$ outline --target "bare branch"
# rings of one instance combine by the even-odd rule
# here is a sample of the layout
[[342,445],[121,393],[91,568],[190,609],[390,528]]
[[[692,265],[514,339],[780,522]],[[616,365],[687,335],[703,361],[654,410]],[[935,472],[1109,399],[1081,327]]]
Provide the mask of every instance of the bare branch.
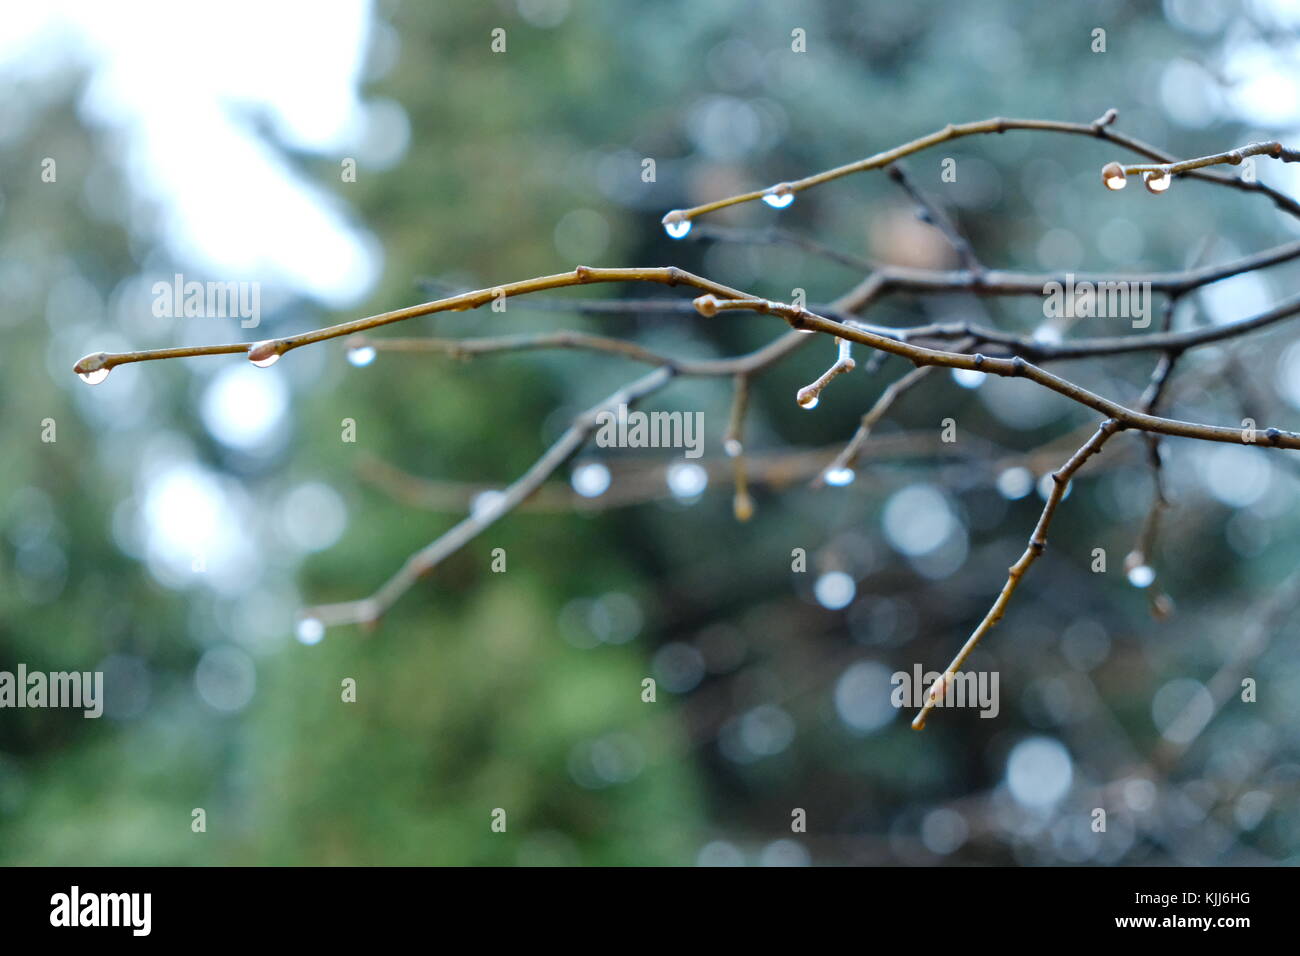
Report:
[[1009,569],[1006,583],[990,609],[949,665],[927,692],[925,703],[912,722],[912,728],[919,730],[924,728],[929,713],[943,697],[947,686],[984,637],[1001,619],[1011,598],[1028,568],[1045,549],[1048,530],[1057,507],[1064,496],[1072,477],[1089,458],[1098,452],[1111,435],[1122,428],[1122,424],[1114,419],[1109,419],[1100,426],[1095,434],[1057,471],[1052,474],[1053,487],[1024,553]]
[[[1115,117],[1115,110],[1111,110],[1090,125],[1057,121],[997,118],[962,124],[950,124],[935,132],[861,160],[815,174],[796,181],[784,182],[768,188],[739,194],[687,209],[672,210],[662,220],[671,237],[681,238],[689,231],[691,219],[727,207],[764,198],[773,194],[790,195],[856,173],[886,167],[905,157],[952,140],[974,135],[999,134],[1014,130],[1028,130],[1086,136],[1105,140],[1160,163],[1173,163],[1177,160],[1164,152],[1109,128]],[[1260,183],[1219,177],[1192,169],[1189,176],[1232,188],[1266,194],[1280,209],[1300,218],[1300,203]]]
[[[773,301],[737,298],[724,303],[727,308],[748,308],[757,312],[781,315],[797,330],[819,331],[907,358],[917,365],[931,365],[997,374],[1001,376],[1026,378],[1083,405],[1117,420],[1125,427],[1162,434],[1235,444],[1248,443],[1242,429],[1185,422],[1163,418],[1131,409],[1098,395],[1026,361],[1019,356],[1006,359],[929,349],[861,329],[850,327],[810,312],[805,309]],[[1263,433],[1266,445],[1300,450],[1300,434],[1269,426]]]
[[1279,141],[1253,143],[1233,150],[1193,159],[1155,164],[1121,164],[1113,161],[1102,168],[1103,185],[1112,190],[1124,189],[1127,175],[1143,174],[1145,183],[1149,191],[1161,194],[1169,188],[1172,177],[1213,165],[1238,165],[1248,157],[1261,155],[1287,162],[1300,161],[1300,151],[1286,148]]
[[639,268],[594,268],[579,266],[570,272],[532,278],[460,294],[405,308],[291,336],[254,343],[186,347],[119,353],[97,353],[83,357],[73,368],[82,377],[127,363],[194,356],[246,352],[255,364],[268,365],[295,348],[365,331],[382,326],[444,311],[466,311],[498,300],[545,290],[586,284],[637,281],[658,283],[671,286],[684,285],[725,298],[743,298],[743,293],[675,267]]
[[860,274],[870,273],[881,265],[870,259],[845,253],[794,232],[773,226],[760,229],[746,229],[700,224],[691,229],[690,238],[698,240],[707,240],[756,245],[784,245],[799,249],[814,256],[849,268]]
[[913,185],[901,165],[894,164],[888,167],[888,174],[909,196],[917,205],[920,218],[924,221],[933,225],[940,230],[953,248],[965,269],[974,276],[977,284],[982,276],[984,269],[970,243],[945,213]]
[[[873,429],[901,396],[930,375],[937,366],[925,365],[913,369],[899,379],[887,386],[870,409],[863,415],[857,430],[844,449],[828,467],[814,482],[815,487],[825,483],[842,484],[852,479],[852,471]],[[972,339],[958,344],[958,350],[963,350],[972,344]]]
[[600,412],[616,410],[621,405],[630,406],[668,384],[673,378],[673,371],[665,366],[655,370],[613,394],[578,417],[557,441],[517,480],[483,504],[441,536],[409,558],[401,569],[370,597],[357,601],[314,607],[303,612],[302,619],[313,619],[325,626],[341,623],[357,623],[373,625],[388,608],[418,580],[536,492],[551,475],[582,447],[590,433],[596,429]]
[[812,409],[818,404],[820,395],[829,382],[839,375],[852,370],[857,366],[851,354],[851,344],[848,340],[836,338],[837,357],[834,363],[812,383],[798,390],[796,397],[797,404],[804,409]]

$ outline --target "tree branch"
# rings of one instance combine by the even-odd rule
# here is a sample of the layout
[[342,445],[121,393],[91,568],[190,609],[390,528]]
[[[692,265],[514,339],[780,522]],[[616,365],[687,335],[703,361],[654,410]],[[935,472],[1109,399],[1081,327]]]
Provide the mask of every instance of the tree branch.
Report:
[[1052,474],[1053,487],[1024,553],[1009,569],[1006,583],[990,609],[949,665],[927,692],[925,703],[912,722],[913,729],[923,730],[929,714],[943,697],[946,687],[984,637],[1002,618],[1009,602],[1025,572],[1046,548],[1047,533],[1057,507],[1063,498],[1072,477],[1089,458],[1098,452],[1111,435],[1122,428],[1122,424],[1114,419],[1107,419],[1097,431],[1060,469]]
[[[1001,134],[1011,130],[1027,130],[1093,137],[1112,143],[1160,163],[1174,163],[1176,158],[1140,141],[1109,129],[1117,114],[1113,108],[1090,124],[1043,120],[995,118],[963,124],[950,124],[933,133],[858,161],[818,173],[795,181],[779,183],[771,187],[731,196],[687,209],[673,210],[664,217],[663,222],[670,235],[680,239],[689,231],[691,221],[697,217],[720,209],[760,199],[772,194],[790,195],[853,174],[888,166],[907,156],[959,138],[976,135]],[[1265,194],[1280,208],[1300,218],[1300,203],[1260,183],[1219,177],[1192,169],[1189,176],[1232,188]]]

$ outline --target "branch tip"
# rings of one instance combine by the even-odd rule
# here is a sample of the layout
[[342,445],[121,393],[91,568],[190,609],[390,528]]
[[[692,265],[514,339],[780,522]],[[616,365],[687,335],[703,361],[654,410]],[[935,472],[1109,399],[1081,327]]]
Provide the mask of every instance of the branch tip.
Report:
[[716,297],[711,294],[706,294],[693,299],[693,304],[697,312],[704,317],[712,317],[716,316],[719,310],[719,303]]

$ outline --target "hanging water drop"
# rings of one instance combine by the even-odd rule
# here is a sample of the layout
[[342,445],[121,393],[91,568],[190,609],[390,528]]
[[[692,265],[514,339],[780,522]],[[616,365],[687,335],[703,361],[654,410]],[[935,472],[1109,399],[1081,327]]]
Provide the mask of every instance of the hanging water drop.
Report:
[[738,439],[730,438],[724,442],[724,451],[727,456],[733,458],[739,457],[743,452],[743,445]]
[[827,471],[825,475],[825,480],[827,484],[838,487],[846,486],[852,483],[855,479],[856,475],[853,469],[846,467],[838,467]]
[[349,363],[356,367],[363,367],[372,363],[376,357],[377,353],[373,346],[365,345],[355,346],[348,349],[347,356]]
[[303,617],[297,623],[295,631],[297,640],[304,645],[314,645],[320,642],[323,637],[325,629],[323,624],[319,619],[312,617]]
[[819,396],[813,395],[805,398],[797,400],[800,407],[806,410],[811,410],[817,407],[819,403]]
[[276,342],[268,340],[253,344],[248,351],[248,357],[251,363],[258,367],[269,367],[279,360],[280,356]]
[[679,210],[674,210],[666,215],[662,221],[667,235],[673,239],[680,239],[684,237],[691,231],[692,221]]
[[1122,165],[1116,162],[1111,162],[1104,166],[1102,172],[1102,180],[1107,189],[1114,191],[1122,190],[1128,184]]
[[789,183],[782,183],[773,187],[762,196],[762,200],[771,207],[777,209],[783,209],[791,205],[795,199],[795,195]]
[[111,367],[108,363],[109,357],[107,353],[101,352],[87,355],[78,360],[74,366],[74,370],[85,383],[95,385],[102,382],[108,377]]
[[1159,194],[1168,190],[1171,184],[1172,178],[1167,170],[1163,172],[1147,172],[1144,177],[1144,182],[1148,190],[1154,194]]

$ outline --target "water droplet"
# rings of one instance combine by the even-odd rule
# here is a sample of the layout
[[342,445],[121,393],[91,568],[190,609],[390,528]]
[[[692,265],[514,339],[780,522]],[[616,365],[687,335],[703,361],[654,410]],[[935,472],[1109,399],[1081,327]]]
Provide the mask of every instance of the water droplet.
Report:
[[299,642],[305,645],[314,645],[320,642],[323,637],[325,629],[323,624],[319,619],[312,617],[303,617],[296,624],[296,637]]
[[795,198],[795,194],[788,183],[783,183],[773,187],[762,196],[762,200],[772,208],[781,209],[785,208],[792,204]]
[[584,498],[595,498],[603,494],[609,487],[611,483],[611,475],[609,470],[604,464],[597,462],[591,462],[579,466],[573,472],[571,478],[571,484],[575,492]]
[[1140,564],[1129,569],[1127,575],[1130,584],[1137,588],[1147,588],[1155,581],[1155,571],[1151,566],[1144,564]]
[[846,467],[838,467],[827,471],[825,475],[825,480],[827,484],[838,487],[842,487],[852,483],[856,477],[856,473],[853,469]]
[[1151,172],[1147,172],[1144,177],[1144,183],[1149,191],[1156,194],[1162,193],[1169,189],[1172,179],[1168,172],[1161,173]]
[[280,354],[274,341],[267,340],[253,344],[248,351],[248,357],[251,363],[259,367],[269,367],[279,360]]
[[680,210],[674,210],[665,216],[662,221],[666,232],[669,237],[675,239],[680,239],[684,237],[691,231],[692,221],[684,216]]
[[669,467],[666,478],[669,489],[675,498],[682,500],[689,500],[697,497],[706,490],[708,482],[708,473],[702,466],[692,463],[678,463]]
[[800,407],[806,410],[811,410],[817,407],[819,403],[819,397],[814,395],[801,400],[797,400]]
[[1113,191],[1121,190],[1127,186],[1127,179],[1122,176],[1111,176],[1104,181],[1107,188]]
[[743,445],[739,440],[732,438],[725,441],[724,446],[724,451],[727,456],[733,458],[739,457],[743,452]]
[[955,368],[951,370],[951,376],[954,382],[963,388],[971,389],[979,387],[984,382],[987,373],[980,372],[972,369],[961,369]]
[[372,363],[376,357],[377,353],[374,347],[366,345],[349,348],[347,354],[347,358],[350,364],[357,367],[363,367]]
[[1107,189],[1114,191],[1122,190],[1127,184],[1127,180],[1122,165],[1116,162],[1112,162],[1103,166],[1102,175],[1103,182]]
[[77,361],[74,366],[74,370],[85,383],[95,385],[103,382],[108,376],[112,366],[108,364],[109,358],[107,353],[102,352],[88,354]]

